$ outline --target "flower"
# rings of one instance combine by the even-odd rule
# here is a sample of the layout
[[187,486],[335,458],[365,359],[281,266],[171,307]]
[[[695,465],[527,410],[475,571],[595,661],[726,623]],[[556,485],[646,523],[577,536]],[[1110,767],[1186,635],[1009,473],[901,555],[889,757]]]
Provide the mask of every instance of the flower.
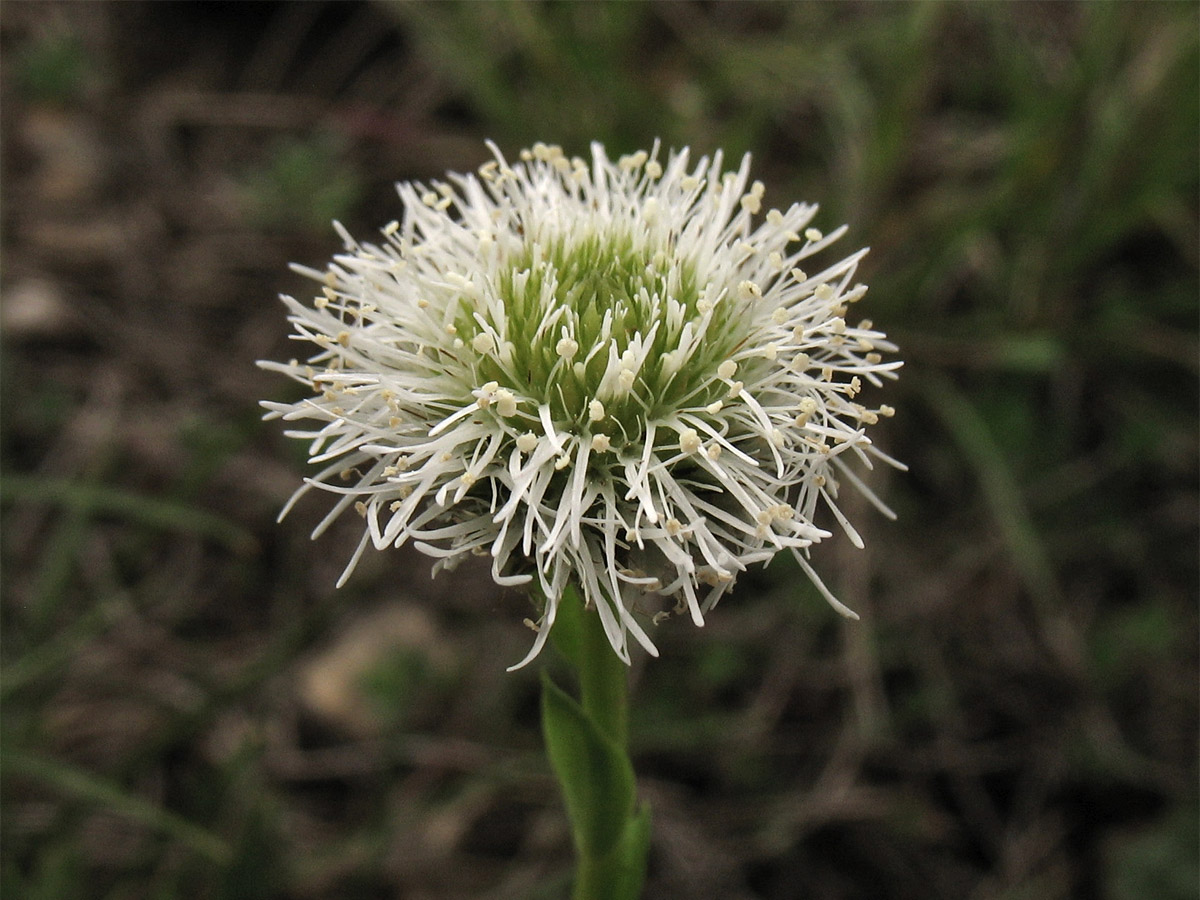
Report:
[[410,542],[448,569],[470,554],[489,556],[497,585],[535,584],[541,596],[536,638],[523,666],[543,647],[568,581],[597,609],[613,650],[628,663],[630,639],[658,655],[638,615],[654,594],[668,597],[698,625],[744,569],[787,549],[832,605],[851,617],[813,571],[805,551],[830,533],[813,522],[823,506],[857,546],[863,543],[836,503],[842,478],[891,516],[849,465],[891,460],[868,440],[865,429],[893,410],[857,402],[864,383],[878,386],[901,365],[882,356],[896,348],[868,321],[848,324],[849,309],[867,290],[853,278],[865,248],[810,275],[799,266],[845,234],[845,225],[826,235],[810,225],[818,208],[802,203],[761,215],[763,182],[749,183],[749,155],[736,171],[723,172],[721,153],[693,162],[686,148],[660,159],[660,146],[612,160],[595,144],[589,162],[540,143],[510,164],[496,147],[477,175],[450,174],[445,182],[399,184],[404,217],[385,226],[379,243],[359,243],[335,222],[346,248],[323,271],[294,267],[323,285],[311,307],[284,296],[296,339],[317,347],[309,361],[261,362],[309,387],[313,395],[293,403],[264,402],[268,417],[316,424],[287,434],[310,442],[310,462],[325,464],[292,498],[283,513],[312,486],[339,498],[313,536],[351,506],[365,519],[365,532],[338,586],[348,577],[368,543],[378,548]]

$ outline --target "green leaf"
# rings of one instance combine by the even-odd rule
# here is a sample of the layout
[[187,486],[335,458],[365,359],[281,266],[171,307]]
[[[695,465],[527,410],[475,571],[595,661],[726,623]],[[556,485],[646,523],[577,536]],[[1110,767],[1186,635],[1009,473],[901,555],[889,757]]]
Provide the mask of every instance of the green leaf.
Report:
[[632,818],[628,820],[614,855],[615,880],[611,896],[615,898],[629,898],[633,900],[641,896],[645,875],[651,836],[651,818],[649,805],[643,803]]
[[553,683],[548,674],[543,673],[542,716],[549,759],[562,788],[577,847],[582,858],[595,860],[608,856],[622,837],[633,811],[635,780],[631,763],[615,742],[605,736],[577,702]]
[[556,648],[577,672],[582,671],[584,664],[584,610],[582,601],[578,597],[577,591],[572,584],[568,584],[558,604],[556,617],[551,633],[551,640]]

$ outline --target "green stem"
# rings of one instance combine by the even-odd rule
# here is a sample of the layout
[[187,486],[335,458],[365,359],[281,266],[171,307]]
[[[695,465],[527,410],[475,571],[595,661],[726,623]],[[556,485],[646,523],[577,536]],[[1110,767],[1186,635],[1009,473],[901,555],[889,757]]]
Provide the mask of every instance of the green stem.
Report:
[[598,613],[593,610],[583,610],[582,619],[580,655],[578,663],[582,705],[584,710],[623,753],[627,754],[628,690],[628,668],[615,653],[608,641]]
[[572,900],[635,900],[640,896],[649,841],[649,811],[637,805],[635,776],[628,753],[628,668],[611,648],[597,610],[585,608],[575,587],[569,586],[561,598],[553,633],[555,645],[575,670],[580,688],[580,702],[574,701],[546,676],[543,680],[543,724],[550,761],[565,795],[577,850],[577,870]]

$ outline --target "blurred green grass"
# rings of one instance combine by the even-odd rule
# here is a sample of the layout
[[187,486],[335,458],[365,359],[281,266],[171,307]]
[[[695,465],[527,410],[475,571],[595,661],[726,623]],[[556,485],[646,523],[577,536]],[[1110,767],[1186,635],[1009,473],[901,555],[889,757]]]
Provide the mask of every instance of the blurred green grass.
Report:
[[[1,894],[16,897],[516,897],[560,894],[569,854],[531,718],[535,681],[499,671],[521,642],[520,605],[450,586],[428,613],[457,663],[446,668],[407,644],[349,677],[376,725],[323,722],[296,697],[346,622],[421,589],[423,561],[372,560],[341,594],[331,592],[347,530],[308,546],[304,514],[276,528],[273,511],[302,471],[294,450],[253,420],[253,401],[286,388],[248,375],[254,357],[285,353],[274,289],[287,289],[286,260],[318,264],[333,246],[323,220],[336,214],[361,234],[394,216],[388,182],[478,164],[483,136],[511,150],[545,139],[578,153],[597,138],[622,153],[650,142],[753,155],[772,198],[821,201],[821,225],[851,222],[853,242],[869,246],[865,309],[901,346],[906,363],[882,444],[913,470],[882,485],[901,522],[863,521],[868,553],[825,552],[834,582],[865,616],[847,628],[780,563],[748,580],[703,630],[663,632],[664,657],[637,671],[634,749],[662,831],[651,883],[656,896],[764,898],[809,897],[1195,898],[1197,609],[1197,206],[1200,136],[1200,8],[1194,3],[995,4],[557,3],[213,4],[183,26],[141,3],[114,11],[46,3],[49,31],[0,6],[10,56],[4,69],[7,283],[32,270],[69,286],[87,314],[75,332],[27,335],[6,327],[0,409],[3,513]],[[47,111],[93,124],[150,173],[137,191],[115,176],[93,193],[93,213],[150,198],[148,244],[87,267],[38,245],[37,220],[17,202],[36,197],[38,144],[24,124]],[[270,141],[255,114],[314,100]],[[177,50],[168,60],[137,44],[141,34]]]

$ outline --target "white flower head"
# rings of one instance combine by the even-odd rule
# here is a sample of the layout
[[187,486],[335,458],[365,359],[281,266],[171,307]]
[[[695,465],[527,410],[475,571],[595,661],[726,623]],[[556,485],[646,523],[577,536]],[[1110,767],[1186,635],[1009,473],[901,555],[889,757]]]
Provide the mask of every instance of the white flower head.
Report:
[[849,325],[849,309],[867,290],[853,278],[866,249],[806,274],[801,265],[844,234],[845,226],[825,234],[810,226],[817,207],[800,203],[759,216],[765,188],[749,179],[749,156],[735,172],[723,172],[721,153],[693,161],[685,148],[660,160],[660,147],[612,160],[595,144],[588,162],[539,143],[510,164],[498,150],[476,175],[448,175],[448,182],[400,184],[404,218],[385,227],[379,243],[359,243],[337,224],[346,249],[323,272],[296,267],[323,285],[312,306],[284,296],[296,339],[316,346],[308,362],[260,363],[306,384],[313,395],[294,403],[264,402],[268,417],[314,424],[287,433],[309,442],[311,462],[323,465],[288,503],[314,486],[338,497],[313,537],[350,506],[366,519],[363,538],[339,584],[346,580],[366,546],[414,545],[448,568],[470,554],[490,556],[492,577],[502,586],[535,583],[544,600],[529,661],[543,648],[568,581],[596,608],[615,653],[628,662],[630,638],[657,656],[639,616],[650,593],[669,597],[698,624],[745,568],[788,549],[834,607],[852,616],[825,588],[807,561],[807,548],[830,534],[814,523],[823,507],[858,546],[862,542],[835,503],[843,479],[888,513],[850,467],[890,459],[867,439],[867,427],[892,410],[859,403],[863,383],[880,386],[901,364],[883,357],[896,348],[868,321]]

